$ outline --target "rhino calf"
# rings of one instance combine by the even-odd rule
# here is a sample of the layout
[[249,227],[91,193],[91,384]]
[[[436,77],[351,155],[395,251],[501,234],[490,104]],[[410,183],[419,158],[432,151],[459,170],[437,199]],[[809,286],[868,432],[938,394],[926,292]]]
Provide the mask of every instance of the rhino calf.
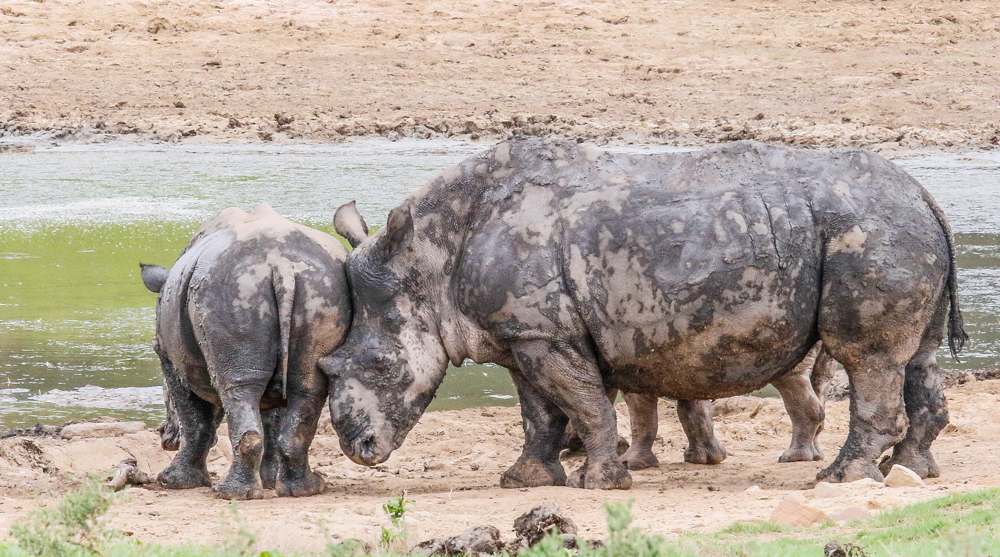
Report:
[[309,496],[323,491],[323,479],[309,469],[308,452],[328,390],[327,377],[317,368],[317,360],[330,352],[344,339],[352,314],[344,267],[347,251],[334,237],[292,222],[262,204],[249,214],[237,208],[228,208],[202,225],[171,269],[142,264],[142,279],[149,290],[158,293],[155,347],[163,369],[168,419],[160,431],[163,448],[180,448],[172,463],[158,475],[158,482],[171,489],[211,486],[206,463],[207,452],[215,441],[215,431],[224,414],[228,416],[229,434],[234,456],[228,475],[213,488],[218,497],[241,499],[263,498],[263,488],[274,488],[280,496]]
[[[818,436],[822,429],[825,416],[825,404],[829,383],[832,377],[834,360],[823,349],[819,341],[792,371],[770,383],[779,391],[792,425],[792,439],[789,447],[779,458],[780,463],[823,460],[823,455],[818,443]],[[618,459],[630,470],[639,470],[658,466],[659,462],[652,449],[658,430],[657,396],[637,393],[622,393],[630,415],[631,445]],[[702,400],[678,400],[677,414],[688,441],[683,461],[698,464],[718,464],[726,458],[728,452],[714,434],[711,402]],[[584,447],[582,439],[577,435],[570,424],[567,428],[567,437],[563,444],[565,448],[580,450]],[[614,401],[619,391],[613,388],[608,390],[610,400]]]

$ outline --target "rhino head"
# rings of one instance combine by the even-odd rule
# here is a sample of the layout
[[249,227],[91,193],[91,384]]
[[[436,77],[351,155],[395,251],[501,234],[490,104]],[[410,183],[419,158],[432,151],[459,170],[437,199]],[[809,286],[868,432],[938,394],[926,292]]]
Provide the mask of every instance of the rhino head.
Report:
[[343,452],[355,462],[370,466],[383,462],[398,448],[433,398],[447,368],[448,356],[440,338],[437,306],[440,295],[433,286],[441,272],[414,242],[414,224],[409,205],[405,203],[391,212],[386,226],[370,237],[352,202],[338,209],[334,227],[356,247],[346,264],[354,311],[351,328],[343,344],[318,364],[330,380],[329,403],[333,424],[338,433]]

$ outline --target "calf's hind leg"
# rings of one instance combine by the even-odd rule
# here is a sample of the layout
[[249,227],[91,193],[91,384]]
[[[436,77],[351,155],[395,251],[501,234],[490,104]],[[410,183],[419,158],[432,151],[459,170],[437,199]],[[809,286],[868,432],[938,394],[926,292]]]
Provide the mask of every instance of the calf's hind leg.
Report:
[[233,450],[233,461],[227,476],[214,487],[217,497],[227,499],[261,499],[264,495],[260,472],[260,466],[264,451],[263,426],[259,410],[260,401],[272,371],[252,370],[230,370],[224,373],[224,377],[238,377],[239,381],[218,389],[229,421],[229,435]]
[[325,487],[322,477],[310,469],[308,458],[308,450],[315,434],[320,414],[326,399],[326,389],[325,378],[315,378],[323,383],[319,392],[310,392],[304,388],[288,389],[288,407],[282,416],[278,445],[280,461],[279,471],[275,488],[278,495],[298,497],[309,496],[321,493]]
[[182,489],[211,486],[211,482],[207,468],[207,455],[215,440],[215,429],[221,416],[213,404],[200,398],[181,383],[177,376],[177,372],[169,361],[163,360],[162,365],[172,407],[180,429],[180,444],[178,452],[168,466],[158,474],[157,481],[168,489]]
[[279,407],[261,411],[261,418],[264,431],[264,451],[260,467],[260,474],[262,485],[265,489],[275,489],[276,482],[280,465],[280,455],[278,441],[282,419],[285,408]]

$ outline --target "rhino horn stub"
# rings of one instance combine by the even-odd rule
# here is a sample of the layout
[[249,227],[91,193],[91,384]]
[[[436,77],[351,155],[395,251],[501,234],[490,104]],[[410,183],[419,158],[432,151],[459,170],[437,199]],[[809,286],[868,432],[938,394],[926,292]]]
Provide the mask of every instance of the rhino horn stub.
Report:
[[356,208],[356,201],[352,200],[338,208],[334,217],[334,227],[338,234],[346,238],[352,247],[356,247],[361,243],[368,238],[369,230],[367,225],[363,218]]
[[166,281],[169,274],[168,270],[160,266],[140,263],[141,273],[142,280],[147,289],[154,293],[159,293]]

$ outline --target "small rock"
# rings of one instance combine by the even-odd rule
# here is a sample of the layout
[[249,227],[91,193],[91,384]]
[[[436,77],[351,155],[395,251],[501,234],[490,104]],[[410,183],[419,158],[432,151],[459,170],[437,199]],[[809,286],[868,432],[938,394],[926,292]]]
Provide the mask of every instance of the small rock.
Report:
[[836,509],[830,512],[829,515],[831,519],[837,522],[848,522],[867,519],[871,516],[870,512],[860,507],[854,506],[838,509]]
[[770,517],[770,521],[783,526],[809,526],[830,520],[829,516],[819,509],[803,502],[795,497],[788,497],[777,506]]
[[913,471],[901,465],[893,465],[889,473],[885,478],[885,485],[892,488],[905,487],[926,487],[924,481]]
[[522,547],[532,547],[554,529],[556,533],[566,536],[573,536],[574,540],[577,533],[577,529],[574,522],[562,514],[560,508],[555,502],[547,501],[537,506],[515,520],[514,529],[518,539],[517,544]]
[[810,493],[813,498],[833,498],[842,497],[847,495],[847,491],[843,488],[835,486],[827,482],[819,482]]
[[758,493],[762,490],[759,486],[755,485],[745,489],[745,493],[752,494]]
[[896,507],[904,505],[906,503],[901,499],[892,495],[885,495],[880,497],[874,498],[868,501],[868,506],[873,509],[882,510]]
[[869,489],[874,489],[887,487],[881,482],[879,482],[871,478],[864,478],[859,480],[845,484],[844,485],[851,487],[857,487]]
[[114,422],[112,423],[81,423],[64,426],[61,431],[61,437],[64,439],[104,437],[117,437],[132,433],[137,433],[146,429],[145,423],[141,422]]

